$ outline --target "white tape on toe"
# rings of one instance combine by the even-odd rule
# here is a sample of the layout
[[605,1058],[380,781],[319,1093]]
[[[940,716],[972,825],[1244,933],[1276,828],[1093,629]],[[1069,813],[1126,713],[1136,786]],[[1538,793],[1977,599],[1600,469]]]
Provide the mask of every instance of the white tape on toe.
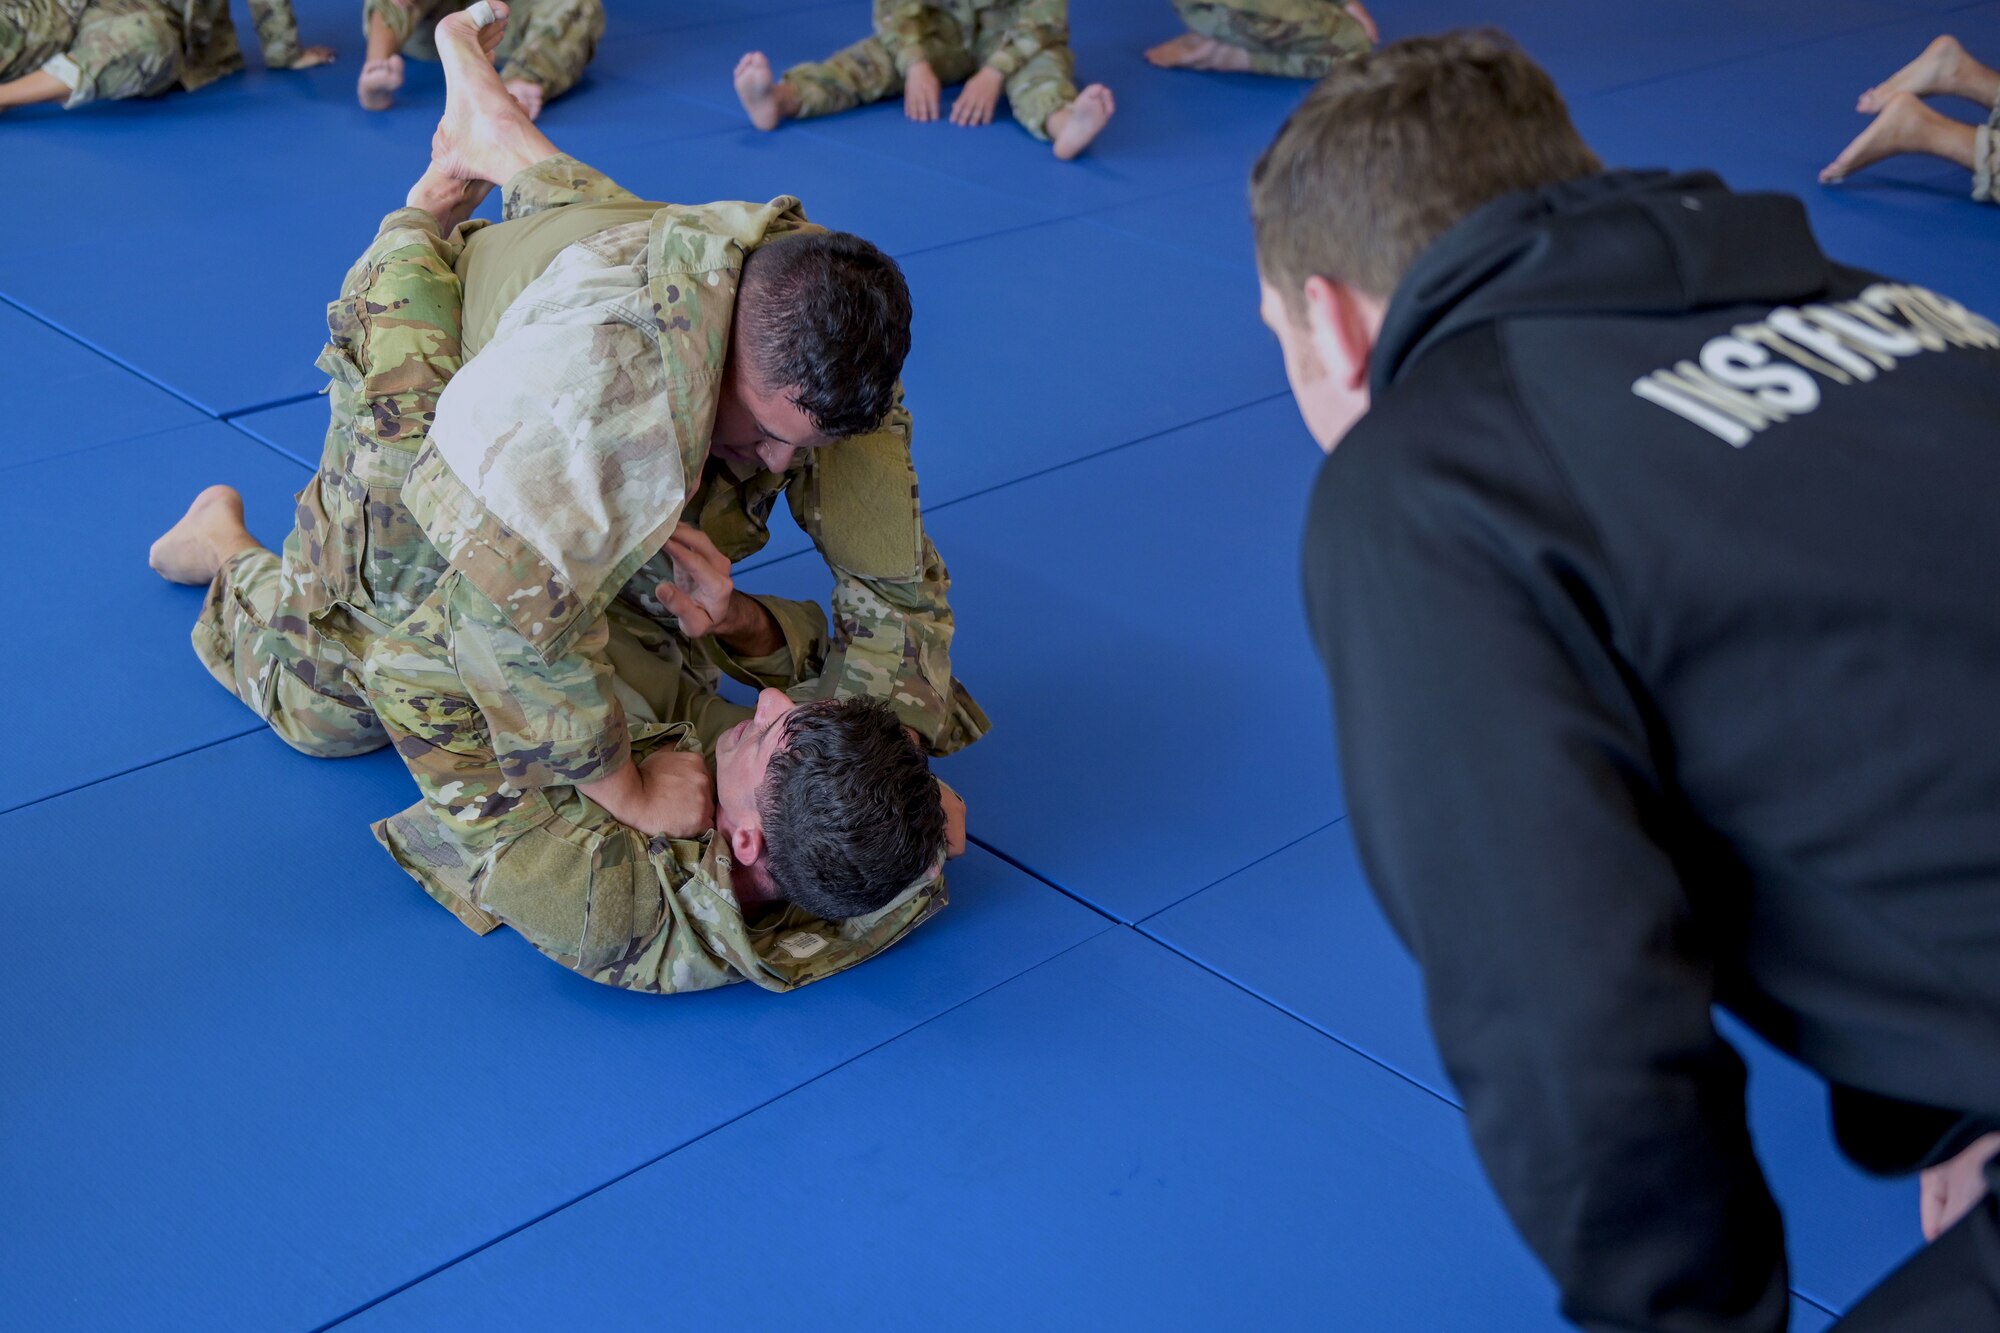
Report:
[[465,11],[469,15],[476,28],[483,28],[497,21],[497,16],[487,0],[477,0]]

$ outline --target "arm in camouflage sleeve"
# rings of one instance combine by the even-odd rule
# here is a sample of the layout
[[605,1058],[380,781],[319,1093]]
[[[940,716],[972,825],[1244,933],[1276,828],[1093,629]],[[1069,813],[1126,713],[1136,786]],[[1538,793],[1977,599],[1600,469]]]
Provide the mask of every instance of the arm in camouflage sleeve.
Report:
[[1022,0],[1000,42],[986,59],[984,65],[1009,79],[1041,51],[1060,48],[1068,45],[1067,0]]
[[910,66],[918,62],[935,63],[938,57],[933,48],[935,33],[935,11],[933,6],[918,0],[874,0],[873,17],[876,34],[890,53],[899,75],[907,75]]
[[272,69],[289,69],[303,54],[294,13],[290,0],[251,0],[251,11],[266,66]]
[[738,681],[755,688],[789,689],[818,675],[831,647],[825,612],[817,603],[746,593],[760,604],[777,624],[785,642],[777,650],[762,656],[746,657],[734,652],[716,636],[706,636],[696,641],[696,650],[703,658]]

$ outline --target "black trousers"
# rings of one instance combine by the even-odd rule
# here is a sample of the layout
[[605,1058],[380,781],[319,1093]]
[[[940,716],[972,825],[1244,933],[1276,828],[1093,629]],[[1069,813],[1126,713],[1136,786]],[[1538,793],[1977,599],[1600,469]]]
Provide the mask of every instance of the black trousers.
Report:
[[1882,1281],[1837,1324],[1836,1333],[2000,1333],[2000,1158],[1988,1167],[1989,1192],[1980,1206]]

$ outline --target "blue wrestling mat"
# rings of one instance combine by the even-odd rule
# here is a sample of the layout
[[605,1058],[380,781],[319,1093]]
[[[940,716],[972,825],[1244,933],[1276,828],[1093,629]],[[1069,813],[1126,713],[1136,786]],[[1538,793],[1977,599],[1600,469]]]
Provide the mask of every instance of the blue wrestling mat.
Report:
[[[747,48],[789,65],[865,34],[865,0],[612,0],[610,31],[585,82],[543,117],[551,138],[649,198],[800,196],[817,219],[873,237],[905,265],[918,310],[907,380],[927,523],[954,576],[955,662],[996,729],[941,770],[968,797],[975,850],[953,871],[951,910],[870,965],[786,997],[740,988],[667,1000],[593,987],[506,932],[478,939],[424,897],[367,833],[416,794],[393,756],[318,763],[290,752],[207,676],[187,645],[201,592],[164,585],[145,568],[146,547],[208,483],[240,487],[254,533],[276,544],[324,434],[323,305],[427,158],[443,82],[419,63],[392,112],[358,110],[359,4],[304,0],[300,28],[341,60],[306,74],[251,72],[190,95],[0,118],[8,179],[42,184],[0,204],[0,553],[18,577],[0,682],[13,722],[0,791],[0,1069],[0,1323],[26,1329],[558,1329],[617,1315],[644,1325],[866,1329],[1288,1326],[1407,1333],[1555,1330],[1554,1293],[1484,1186],[1425,1025],[1416,973],[1369,899],[1348,835],[1325,688],[1302,623],[1295,544],[1318,455],[1290,403],[1276,346],[1259,325],[1244,179],[1303,84],[1151,69],[1140,52],[1178,28],[1168,0],[1074,0],[1079,77],[1112,85],[1120,113],[1084,160],[1066,167],[1006,119],[980,130],[910,123],[891,105],[758,135],[745,129],[728,76]],[[1586,134],[1615,165],[1717,168],[1735,185],[1800,193],[1834,254],[2000,309],[2000,230],[1955,169],[1915,160],[1822,189],[1813,175],[1859,127],[1853,96],[1942,31],[2000,50],[2000,5],[1927,0],[1693,0],[1637,15],[1596,0],[1381,0],[1387,37],[1474,22],[1509,27],[1558,75]],[[1814,1080],[1731,1028],[1751,1065],[1753,1127],[1789,1224],[1797,1329],[1820,1329],[1918,1243],[1914,1184],[1868,1181],[1836,1158]],[[789,525],[743,578],[749,587],[824,598],[826,571]]]

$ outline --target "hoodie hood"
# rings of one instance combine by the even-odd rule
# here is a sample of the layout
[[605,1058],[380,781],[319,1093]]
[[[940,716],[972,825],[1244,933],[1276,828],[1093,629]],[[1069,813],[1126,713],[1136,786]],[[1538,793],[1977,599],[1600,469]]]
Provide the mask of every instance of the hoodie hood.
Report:
[[1502,197],[1482,207],[1450,230],[1418,258],[1392,297],[1371,363],[1371,391],[1378,399],[1432,347],[1446,339],[1497,319],[1541,315],[1669,315],[1748,302],[1787,303],[1821,293],[1834,269],[1812,235],[1802,203],[1788,195],[1732,193],[1713,173],[1625,172],[1610,173]]

